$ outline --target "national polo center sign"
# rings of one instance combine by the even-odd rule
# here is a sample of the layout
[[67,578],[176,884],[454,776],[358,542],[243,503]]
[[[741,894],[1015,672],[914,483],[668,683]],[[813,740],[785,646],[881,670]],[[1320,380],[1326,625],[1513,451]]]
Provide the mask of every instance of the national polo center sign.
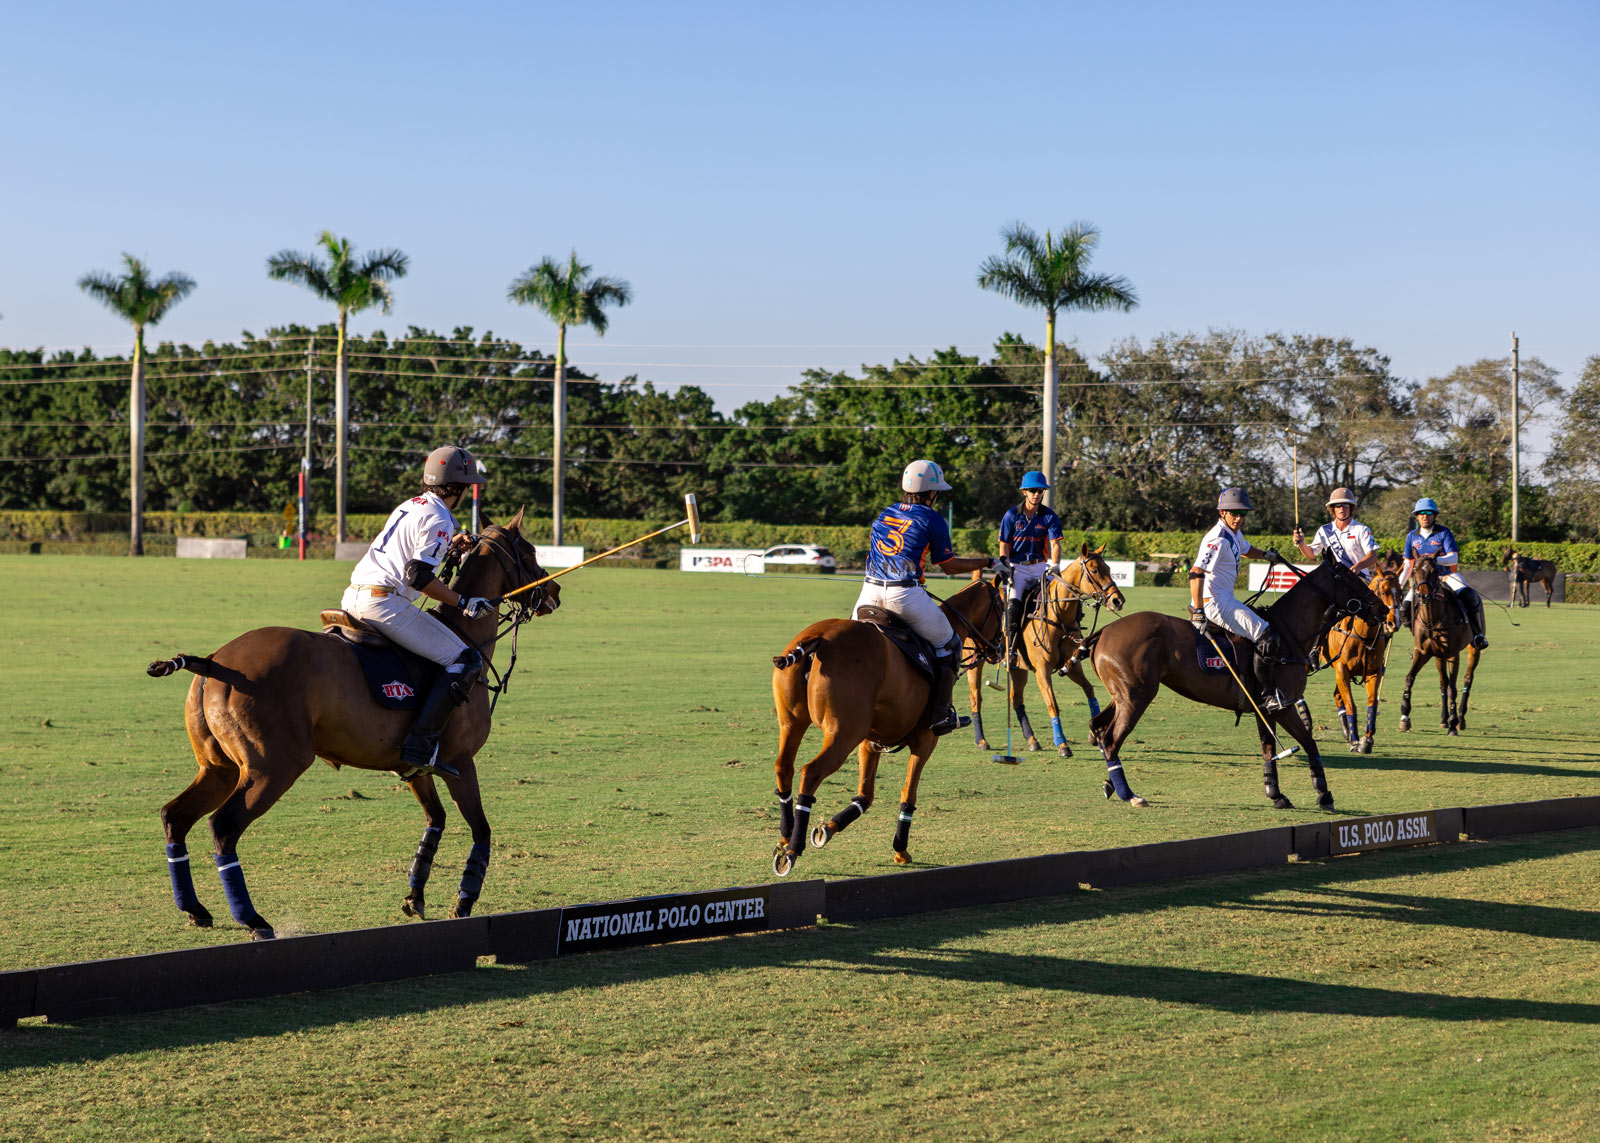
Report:
[[773,885],[644,898],[562,908],[557,955],[720,936],[731,933],[761,931],[773,927],[771,901]]

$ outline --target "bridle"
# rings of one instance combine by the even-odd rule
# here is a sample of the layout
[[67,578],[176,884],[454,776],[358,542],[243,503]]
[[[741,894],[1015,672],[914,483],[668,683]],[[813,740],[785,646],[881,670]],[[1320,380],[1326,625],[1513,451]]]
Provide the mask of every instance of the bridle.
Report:
[[[1081,569],[1081,577],[1089,581],[1089,590],[1069,580],[1066,573],[1047,578],[1041,586],[1041,606],[1035,620],[1049,626],[1066,631],[1066,621],[1059,615],[1060,611],[1074,603],[1090,603],[1094,610],[1088,636],[1093,634],[1098,627],[1101,609],[1109,604],[1113,596],[1120,596],[1109,569],[1098,555],[1093,556],[1094,562],[1105,568],[1105,574],[1096,582],[1091,557],[1080,554],[1068,567],[1076,566]],[[1050,584],[1059,582],[1066,593],[1056,597],[1049,595]]]
[[[948,607],[943,609],[949,618],[966,630],[963,638],[971,641],[974,648],[973,655],[959,664],[958,671],[966,671],[980,663],[999,663],[1005,654],[1002,632],[1003,625],[997,622],[995,639],[984,638],[980,628],[959,609]],[[1003,606],[997,589],[991,581],[979,578],[985,588],[988,610],[983,622],[992,616],[998,618],[1003,612]]]
[[[1377,622],[1371,602],[1358,596],[1350,596],[1341,603],[1331,591],[1292,563],[1275,555],[1269,558],[1267,583],[1271,582],[1271,568],[1280,563],[1294,573],[1300,583],[1309,585],[1326,604],[1318,629],[1301,653],[1301,657],[1312,671],[1318,669],[1309,650],[1323,645],[1334,626],[1348,618],[1361,617],[1370,622]],[[1265,586],[1250,599],[1251,603],[1267,590]],[[1370,595],[1370,590],[1363,582],[1362,589]],[[1344,566],[1330,563],[1329,568]],[[1278,604],[1262,609],[1267,612]],[[1336,581],[1339,573],[1333,570]]]
[[[517,661],[519,632],[521,625],[539,613],[547,598],[546,588],[542,585],[511,599],[500,598],[496,611],[496,632],[488,639],[474,643],[450,620],[441,615],[441,620],[482,655],[486,670],[494,676],[493,684],[481,676],[479,683],[492,693],[490,712],[492,716],[499,699],[506,690]],[[541,578],[545,572],[535,562],[530,569],[515,538],[502,529],[494,535],[487,531],[468,536],[469,546],[464,555],[453,550],[442,562],[438,578],[449,582],[465,572],[485,546],[495,559],[507,582],[519,586]],[[511,653],[504,672],[499,671],[485,652],[507,636],[511,636]]]

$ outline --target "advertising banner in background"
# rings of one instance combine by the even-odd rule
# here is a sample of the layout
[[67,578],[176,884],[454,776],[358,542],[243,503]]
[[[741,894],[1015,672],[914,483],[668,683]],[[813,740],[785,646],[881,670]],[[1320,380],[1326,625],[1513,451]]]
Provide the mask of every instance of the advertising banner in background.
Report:
[[719,549],[685,546],[680,549],[680,571],[758,574],[764,572],[763,549]]
[[[1268,591],[1279,592],[1287,591],[1298,581],[1298,577],[1291,571],[1280,564],[1273,565],[1270,583],[1266,583],[1268,565],[1264,562],[1253,562],[1248,565],[1248,589],[1251,593],[1262,589],[1264,582]],[[1296,564],[1302,572],[1311,572],[1317,565],[1315,564]]]

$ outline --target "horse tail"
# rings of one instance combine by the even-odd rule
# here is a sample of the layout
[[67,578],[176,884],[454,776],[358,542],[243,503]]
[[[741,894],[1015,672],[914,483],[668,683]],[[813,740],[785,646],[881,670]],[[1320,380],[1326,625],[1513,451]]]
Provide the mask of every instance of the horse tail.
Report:
[[773,657],[772,661],[775,668],[781,670],[807,661],[815,654],[820,645],[820,640],[799,643],[792,651],[784,655]]
[[217,664],[205,656],[180,654],[168,659],[150,663],[146,669],[147,675],[158,678],[169,676],[180,670],[188,670],[203,677],[211,677],[216,673]]

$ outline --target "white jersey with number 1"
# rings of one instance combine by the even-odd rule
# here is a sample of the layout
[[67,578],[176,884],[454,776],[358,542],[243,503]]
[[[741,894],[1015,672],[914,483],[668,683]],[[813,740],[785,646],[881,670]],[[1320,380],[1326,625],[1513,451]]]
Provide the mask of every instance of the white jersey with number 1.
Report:
[[385,586],[408,601],[415,601],[420,593],[406,584],[405,565],[412,560],[418,560],[436,567],[448,551],[451,537],[457,529],[455,518],[437,495],[431,491],[405,501],[391,513],[377,539],[352,571],[351,584],[357,586]]

